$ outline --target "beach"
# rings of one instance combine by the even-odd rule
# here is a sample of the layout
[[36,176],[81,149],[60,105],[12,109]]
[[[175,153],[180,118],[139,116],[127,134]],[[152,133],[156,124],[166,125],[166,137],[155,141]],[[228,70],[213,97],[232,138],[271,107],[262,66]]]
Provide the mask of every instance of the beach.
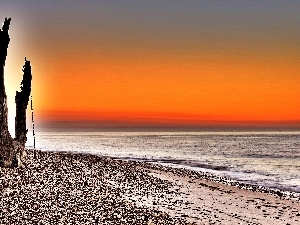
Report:
[[88,154],[75,154],[64,152],[39,151],[35,160],[33,150],[27,150],[21,167],[14,169],[0,168],[0,224],[145,224],[149,225],[168,224],[300,224],[300,210],[299,197],[288,192],[272,190],[262,187],[248,185],[232,181],[206,173],[142,162],[116,159]]

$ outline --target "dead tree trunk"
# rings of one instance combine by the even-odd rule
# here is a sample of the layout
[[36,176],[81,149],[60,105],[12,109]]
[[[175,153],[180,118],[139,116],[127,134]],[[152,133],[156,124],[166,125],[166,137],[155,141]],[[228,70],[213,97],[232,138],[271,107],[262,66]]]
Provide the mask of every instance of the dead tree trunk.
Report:
[[16,92],[15,100],[16,104],[16,108],[15,127],[15,139],[19,141],[24,147],[27,140],[26,133],[27,135],[26,122],[26,111],[28,104],[31,91],[31,82],[32,78],[31,71],[30,61],[26,61],[26,58],[25,60],[25,64],[23,68],[23,79],[21,85],[21,92]]
[[0,84],[0,98],[1,110],[0,108],[1,118],[0,124],[1,132],[1,138],[6,136],[7,134],[6,135],[8,129],[7,116],[7,110],[8,112],[7,105],[7,99],[5,90],[4,79],[4,69],[7,52],[8,45],[10,40],[8,31],[10,23],[10,19],[5,18],[5,20],[3,24],[2,30],[0,30],[0,61],[1,65]]
[[26,125],[26,111],[31,91],[31,79],[32,79],[30,62],[25,59],[25,64],[23,68],[23,79],[21,85],[21,92],[16,92],[15,100],[16,104],[15,132],[16,137],[13,139],[10,134],[8,130],[8,124],[7,120],[8,116],[7,99],[4,82],[4,69],[7,52],[8,45],[10,40],[8,31],[11,19],[6,18],[2,27],[2,30],[0,30],[0,61],[2,68],[0,75],[0,142],[0,166],[9,167],[17,167],[21,159],[22,152],[24,151],[27,138],[26,136],[27,132]]

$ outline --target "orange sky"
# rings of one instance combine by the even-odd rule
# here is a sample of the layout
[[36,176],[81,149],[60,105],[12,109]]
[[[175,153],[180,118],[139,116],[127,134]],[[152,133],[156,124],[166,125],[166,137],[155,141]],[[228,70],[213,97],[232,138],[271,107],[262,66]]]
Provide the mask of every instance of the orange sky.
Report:
[[237,7],[235,12],[228,6],[218,4],[206,5],[207,10],[202,12],[201,6],[191,0],[190,7],[181,5],[179,1],[171,5],[160,3],[138,3],[134,1],[127,1],[143,12],[124,6],[121,11],[114,3],[89,3],[85,6],[67,8],[63,5],[51,4],[47,5],[39,4],[39,11],[34,13],[28,8],[23,13],[16,15],[17,7],[8,4],[6,10],[12,14],[11,33],[11,42],[7,59],[6,74],[20,74],[12,78],[7,78],[8,94],[13,96],[20,82],[22,64],[24,55],[31,61],[33,72],[33,95],[37,123],[56,123],[65,121],[102,122],[107,126],[137,126],[165,125],[192,126],[273,126],[300,127],[300,32],[298,26],[295,5],[284,8],[277,2],[271,10],[268,4],[263,5],[230,3],[232,7]]

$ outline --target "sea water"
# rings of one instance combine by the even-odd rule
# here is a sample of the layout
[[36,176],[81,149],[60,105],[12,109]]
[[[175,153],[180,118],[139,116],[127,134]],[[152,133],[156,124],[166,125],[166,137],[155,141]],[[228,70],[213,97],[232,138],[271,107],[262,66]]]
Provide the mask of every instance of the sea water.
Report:
[[[246,183],[295,192],[300,193],[300,133],[295,132],[287,133],[208,133],[196,132],[192,133],[178,132],[45,132],[36,134],[36,148],[41,150],[82,152],[130,160],[137,160],[150,162],[208,172]],[[28,147],[31,147],[32,140],[28,140]]]

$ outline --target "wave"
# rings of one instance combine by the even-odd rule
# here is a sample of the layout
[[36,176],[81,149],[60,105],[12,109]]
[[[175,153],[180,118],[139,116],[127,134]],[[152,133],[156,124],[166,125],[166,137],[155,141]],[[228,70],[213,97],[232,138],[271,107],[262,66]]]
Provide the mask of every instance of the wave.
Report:
[[146,162],[152,162],[162,164],[167,164],[182,165],[192,167],[208,169],[219,171],[229,171],[231,167],[215,165],[208,164],[204,164],[194,160],[176,159],[165,159],[159,158],[161,159],[150,158],[132,157],[110,157],[116,159],[130,160]]
[[193,160],[175,159],[160,159],[141,157],[109,157],[115,159],[119,159],[131,161],[136,161],[154,163],[173,167],[178,168],[184,168],[193,170],[198,171],[207,172],[214,175],[222,177],[227,177],[225,178],[237,182],[241,182],[247,185],[261,186],[264,187],[276,190],[287,191],[295,193],[300,193],[300,189],[298,185],[288,184],[289,183],[284,183],[278,181],[276,182],[273,177],[268,174],[260,174],[253,170],[249,170],[237,171],[233,168],[226,166],[214,165],[201,163],[197,161]]

